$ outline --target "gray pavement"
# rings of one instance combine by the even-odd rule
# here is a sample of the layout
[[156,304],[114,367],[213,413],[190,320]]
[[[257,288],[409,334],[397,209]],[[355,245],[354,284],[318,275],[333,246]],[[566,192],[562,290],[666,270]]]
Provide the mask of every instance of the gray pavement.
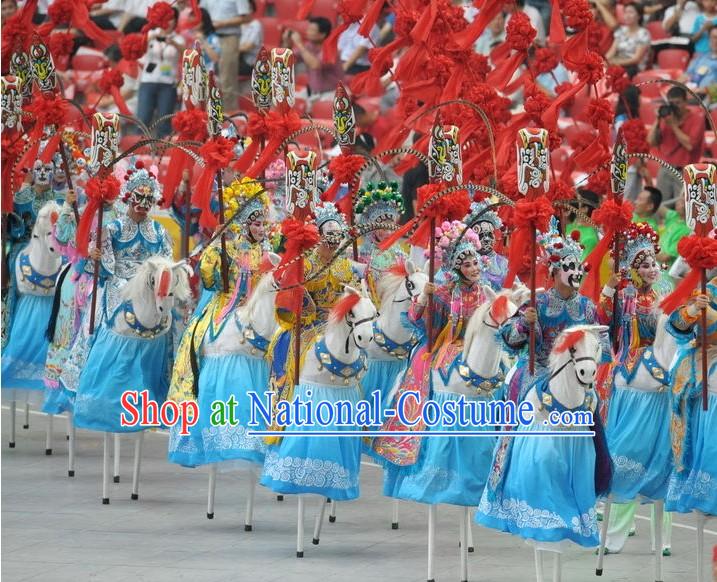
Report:
[[[257,487],[253,532],[244,532],[244,508],[248,477],[233,473],[219,473],[214,520],[206,519],[207,470],[185,469],[166,462],[167,435],[151,433],[146,436],[138,501],[130,501],[133,437],[122,438],[121,483],[111,485],[111,505],[101,505],[102,438],[99,434],[78,430],[76,477],[67,478],[66,420],[59,416],[54,423],[54,455],[45,456],[45,416],[32,414],[30,430],[23,430],[19,413],[17,448],[8,449],[9,411],[2,406],[2,582],[39,581],[133,581],[330,582],[377,581],[420,582],[426,580],[426,506],[401,502],[399,530],[391,530],[391,501],[381,496],[381,472],[374,466],[362,467],[362,497],[357,501],[338,504],[336,523],[324,523],[320,546],[310,544],[318,498],[308,497],[305,525],[305,558],[296,560],[296,498],[288,497],[281,503],[265,488]],[[604,577],[596,579],[594,552],[572,545],[563,558],[563,582],[654,581],[647,506],[641,508],[637,536],[630,539],[623,553],[606,557]],[[475,553],[469,554],[470,581],[527,582],[535,579],[533,550],[520,539],[473,525]],[[673,555],[664,559],[664,582],[696,581],[696,546],[693,517],[676,515],[672,541]],[[458,525],[459,509],[442,505],[438,509],[436,560],[436,581],[459,582]],[[717,519],[707,523],[705,562],[711,558],[711,546],[717,543]],[[546,559],[546,580],[550,580],[551,559]]]

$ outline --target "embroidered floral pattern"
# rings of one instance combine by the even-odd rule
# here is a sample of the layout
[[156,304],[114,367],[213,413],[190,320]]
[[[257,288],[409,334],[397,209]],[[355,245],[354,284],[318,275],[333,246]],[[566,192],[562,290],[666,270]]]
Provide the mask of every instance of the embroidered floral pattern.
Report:
[[292,484],[297,486],[345,490],[356,488],[359,483],[358,474],[354,474],[336,462],[313,458],[291,457],[281,457],[275,450],[267,454],[264,469],[264,474],[273,480]]
[[[513,522],[518,528],[550,529],[567,528],[568,526],[561,516],[547,509],[533,508],[525,500],[511,499],[504,499],[491,502],[484,495],[478,508],[479,512],[495,518]],[[578,531],[575,524],[573,522],[573,530]],[[578,521],[576,516],[573,521]]]
[[234,426],[228,425],[222,426],[214,426],[202,428],[202,437],[204,448],[207,452],[219,452],[233,450],[240,450],[265,452],[266,445],[261,437],[249,436],[246,427],[239,425]]
[[685,478],[679,474],[674,474],[671,478],[667,498],[668,501],[677,501],[692,498],[694,504],[704,501],[712,502],[717,496],[717,479],[707,472],[699,470],[695,471],[694,470],[689,472]]

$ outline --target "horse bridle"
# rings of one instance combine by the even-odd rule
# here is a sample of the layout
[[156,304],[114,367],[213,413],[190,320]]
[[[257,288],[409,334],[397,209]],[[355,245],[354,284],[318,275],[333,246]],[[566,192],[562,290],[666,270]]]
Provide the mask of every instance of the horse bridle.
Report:
[[346,323],[350,330],[350,334],[347,336],[345,344],[345,353],[348,354],[349,350],[349,338],[353,338],[354,343],[357,348],[361,349],[356,342],[354,335],[354,327],[361,325],[361,324],[374,321],[379,315],[377,310],[371,317],[367,317],[360,320],[356,321],[349,320],[348,316],[350,315],[354,318],[353,310],[350,310],[344,318]]
[[404,279],[404,287],[407,293],[407,297],[399,300],[395,299],[394,298],[393,303],[402,303],[407,301],[411,301],[418,295],[411,292],[414,288],[415,290],[415,286],[411,280],[410,282],[410,276],[406,276]]
[[[570,358],[562,365],[556,370],[552,373],[549,379],[551,380],[563,371],[568,365],[572,363],[574,365],[582,361],[591,361],[597,365],[597,359],[594,357],[587,356],[575,358],[575,348],[571,347],[569,350]],[[575,376],[577,381],[583,386],[589,386],[593,383],[586,383],[580,380],[576,372]]]

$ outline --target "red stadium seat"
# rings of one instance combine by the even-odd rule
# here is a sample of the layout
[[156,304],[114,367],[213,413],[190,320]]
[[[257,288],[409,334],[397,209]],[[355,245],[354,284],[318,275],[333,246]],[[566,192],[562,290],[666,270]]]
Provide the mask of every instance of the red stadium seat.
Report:
[[315,101],[311,106],[310,113],[313,118],[329,118],[329,119],[333,117],[333,100],[325,100],[323,101]]
[[264,46],[269,50],[280,46],[281,42],[281,37],[283,29],[283,24],[277,17],[261,17],[259,19],[263,28],[264,41]]
[[107,58],[100,52],[91,51],[86,51],[75,55],[72,60],[71,65],[72,68],[77,71],[97,71],[109,67],[110,64]]
[[657,63],[659,68],[666,69],[678,69],[685,70],[690,60],[690,54],[687,50],[681,49],[664,49],[659,52],[657,56]]
[[311,16],[320,16],[328,18],[332,22],[332,26],[336,24],[337,12],[337,0],[315,0],[312,8],[310,12]]
[[284,20],[292,20],[296,18],[298,10],[302,2],[295,0],[273,0],[274,12],[277,18]]
[[665,31],[662,25],[662,21],[654,21],[652,22],[648,22],[645,26],[649,32],[652,40],[653,41],[669,38],[670,35]]

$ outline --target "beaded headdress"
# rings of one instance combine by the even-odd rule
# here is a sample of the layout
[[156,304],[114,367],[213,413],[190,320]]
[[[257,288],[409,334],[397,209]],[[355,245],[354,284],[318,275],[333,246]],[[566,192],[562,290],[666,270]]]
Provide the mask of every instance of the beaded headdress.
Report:
[[636,267],[648,255],[655,257],[660,251],[658,234],[646,223],[642,223],[638,224],[632,223],[622,239],[622,251],[620,254],[620,266],[621,270],[628,270]]
[[140,160],[136,160],[133,167],[127,168],[124,178],[125,183],[122,185],[121,192],[122,201],[130,205],[135,204],[149,210],[161,199],[161,187],[154,173],[146,168],[144,163]]
[[495,230],[499,230],[504,225],[498,214],[493,209],[485,211],[492,203],[487,199],[485,199],[480,201],[471,203],[470,214],[466,221],[469,223],[473,223],[477,219],[478,223],[487,222],[492,225]]
[[[477,233],[470,228],[466,229],[466,225],[460,221],[456,221],[450,222],[446,221],[436,228],[435,234],[437,243],[436,246],[436,256],[440,261],[444,270],[458,270],[463,261],[470,257],[477,257],[481,246]],[[465,234],[458,240],[461,233]]]
[[403,199],[396,182],[386,183],[381,182],[377,184],[369,183],[364,187],[358,190],[355,211],[357,224],[363,224],[379,222],[396,222],[403,211]]
[[546,261],[551,270],[559,267],[563,260],[568,257],[575,257],[578,263],[581,263],[583,248],[578,241],[579,239],[579,231],[574,231],[569,237],[565,238],[561,236],[556,218],[552,216],[549,228],[547,232],[538,234],[537,241],[545,251],[544,261]]
[[262,184],[248,177],[244,177],[240,180],[236,180],[224,189],[224,193],[226,204],[226,220],[232,219],[231,229],[242,234],[247,234],[249,224],[260,217],[266,217],[268,213],[270,202],[268,195],[264,190]]
[[348,231],[348,226],[343,215],[332,202],[322,202],[321,204],[317,204],[315,212],[315,222],[318,229],[320,229],[326,223],[330,221],[334,221],[338,223],[343,231]]

